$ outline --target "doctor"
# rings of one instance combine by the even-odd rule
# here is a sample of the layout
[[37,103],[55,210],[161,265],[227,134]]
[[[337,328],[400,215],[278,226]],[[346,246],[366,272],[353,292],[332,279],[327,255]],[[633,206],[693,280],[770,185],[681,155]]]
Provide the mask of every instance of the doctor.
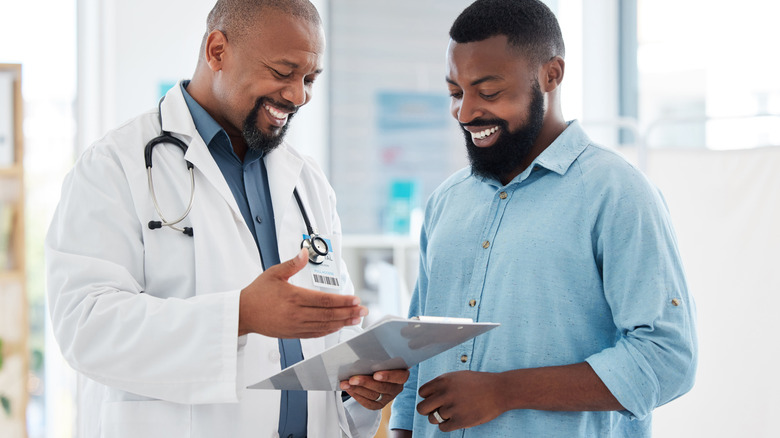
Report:
[[[291,116],[310,100],[312,85],[322,70],[324,39],[320,16],[308,0],[219,0],[209,15],[195,75],[169,91],[160,106],[115,129],[86,150],[64,182],[62,196],[46,240],[48,293],[54,333],[66,360],[79,373],[78,418],[79,437],[370,437],[377,431],[380,410],[399,393],[408,375],[408,370],[386,371],[341,382],[346,393],[246,390],[246,386],[354,335],[366,309],[359,305],[341,257],[341,232],[332,189],[316,164],[281,141]],[[310,262],[301,242],[312,233],[313,227],[327,245],[327,255]],[[186,154],[169,139],[151,149],[152,177],[148,177],[144,157],[146,143],[165,132],[184,143]],[[164,224],[184,216],[174,227],[189,230],[186,234]],[[193,164],[192,180],[186,162]]]

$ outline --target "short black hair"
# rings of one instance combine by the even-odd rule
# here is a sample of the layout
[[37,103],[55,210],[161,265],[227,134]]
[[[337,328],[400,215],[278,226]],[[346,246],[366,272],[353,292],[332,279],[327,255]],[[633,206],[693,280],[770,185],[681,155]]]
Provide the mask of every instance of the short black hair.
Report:
[[545,4],[538,0],[477,0],[465,9],[457,18],[451,27],[449,35],[455,43],[466,43],[480,41],[496,36],[505,35],[510,45],[520,50],[534,62],[544,63],[556,56],[564,57],[565,53],[564,43],[558,21],[554,14]]
[[289,15],[304,19],[316,25],[322,25],[321,18],[317,10],[309,0],[218,0],[208,16],[207,21],[207,28],[205,37],[214,30],[219,30],[234,39],[241,39],[255,27],[257,18],[262,11],[268,8],[275,9]]

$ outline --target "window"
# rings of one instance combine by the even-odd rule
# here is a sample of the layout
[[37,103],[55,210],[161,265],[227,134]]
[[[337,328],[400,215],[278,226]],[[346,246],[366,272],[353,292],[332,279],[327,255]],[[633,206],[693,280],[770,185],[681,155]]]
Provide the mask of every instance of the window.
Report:
[[739,149],[780,144],[780,87],[777,83],[780,71],[780,58],[771,54],[770,42],[776,41],[776,18],[780,13],[780,3],[757,0],[744,0],[738,3],[697,0],[637,0],[637,46],[639,122],[646,144],[651,147],[705,147],[713,149]]

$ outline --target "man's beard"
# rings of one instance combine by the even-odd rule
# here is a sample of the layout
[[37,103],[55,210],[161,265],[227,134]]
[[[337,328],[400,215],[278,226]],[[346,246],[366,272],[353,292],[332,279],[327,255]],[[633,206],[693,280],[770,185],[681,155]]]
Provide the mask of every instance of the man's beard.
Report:
[[[502,119],[478,119],[466,124],[461,124],[466,141],[467,150],[473,173],[479,176],[492,178],[502,181],[502,179],[518,169],[526,158],[537,139],[543,125],[544,111],[544,99],[537,80],[532,87],[532,100],[529,106],[528,117],[526,123],[514,132],[509,131],[507,122]],[[499,137],[492,146],[481,148],[475,145],[470,132],[464,126],[499,126]]]
[[[264,97],[258,98],[254,107],[245,120],[243,124],[242,134],[250,150],[260,151],[264,155],[270,152],[280,145],[283,140],[291,120],[297,110],[294,106],[281,104]],[[258,115],[265,102],[269,102],[273,106],[289,112],[285,125],[281,127],[277,133],[269,135],[264,133],[257,125]]]

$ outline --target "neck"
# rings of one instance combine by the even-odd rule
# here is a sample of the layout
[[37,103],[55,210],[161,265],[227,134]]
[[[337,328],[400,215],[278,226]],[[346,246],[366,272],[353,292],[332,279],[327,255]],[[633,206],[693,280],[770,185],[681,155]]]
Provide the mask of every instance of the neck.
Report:
[[218,100],[214,94],[210,74],[209,68],[201,68],[200,63],[187,87],[187,91],[194,100],[206,110],[225,131],[230,139],[234,151],[239,158],[243,161],[247,151],[248,147],[241,131],[233,128],[232,126],[222,114],[219,109]]

